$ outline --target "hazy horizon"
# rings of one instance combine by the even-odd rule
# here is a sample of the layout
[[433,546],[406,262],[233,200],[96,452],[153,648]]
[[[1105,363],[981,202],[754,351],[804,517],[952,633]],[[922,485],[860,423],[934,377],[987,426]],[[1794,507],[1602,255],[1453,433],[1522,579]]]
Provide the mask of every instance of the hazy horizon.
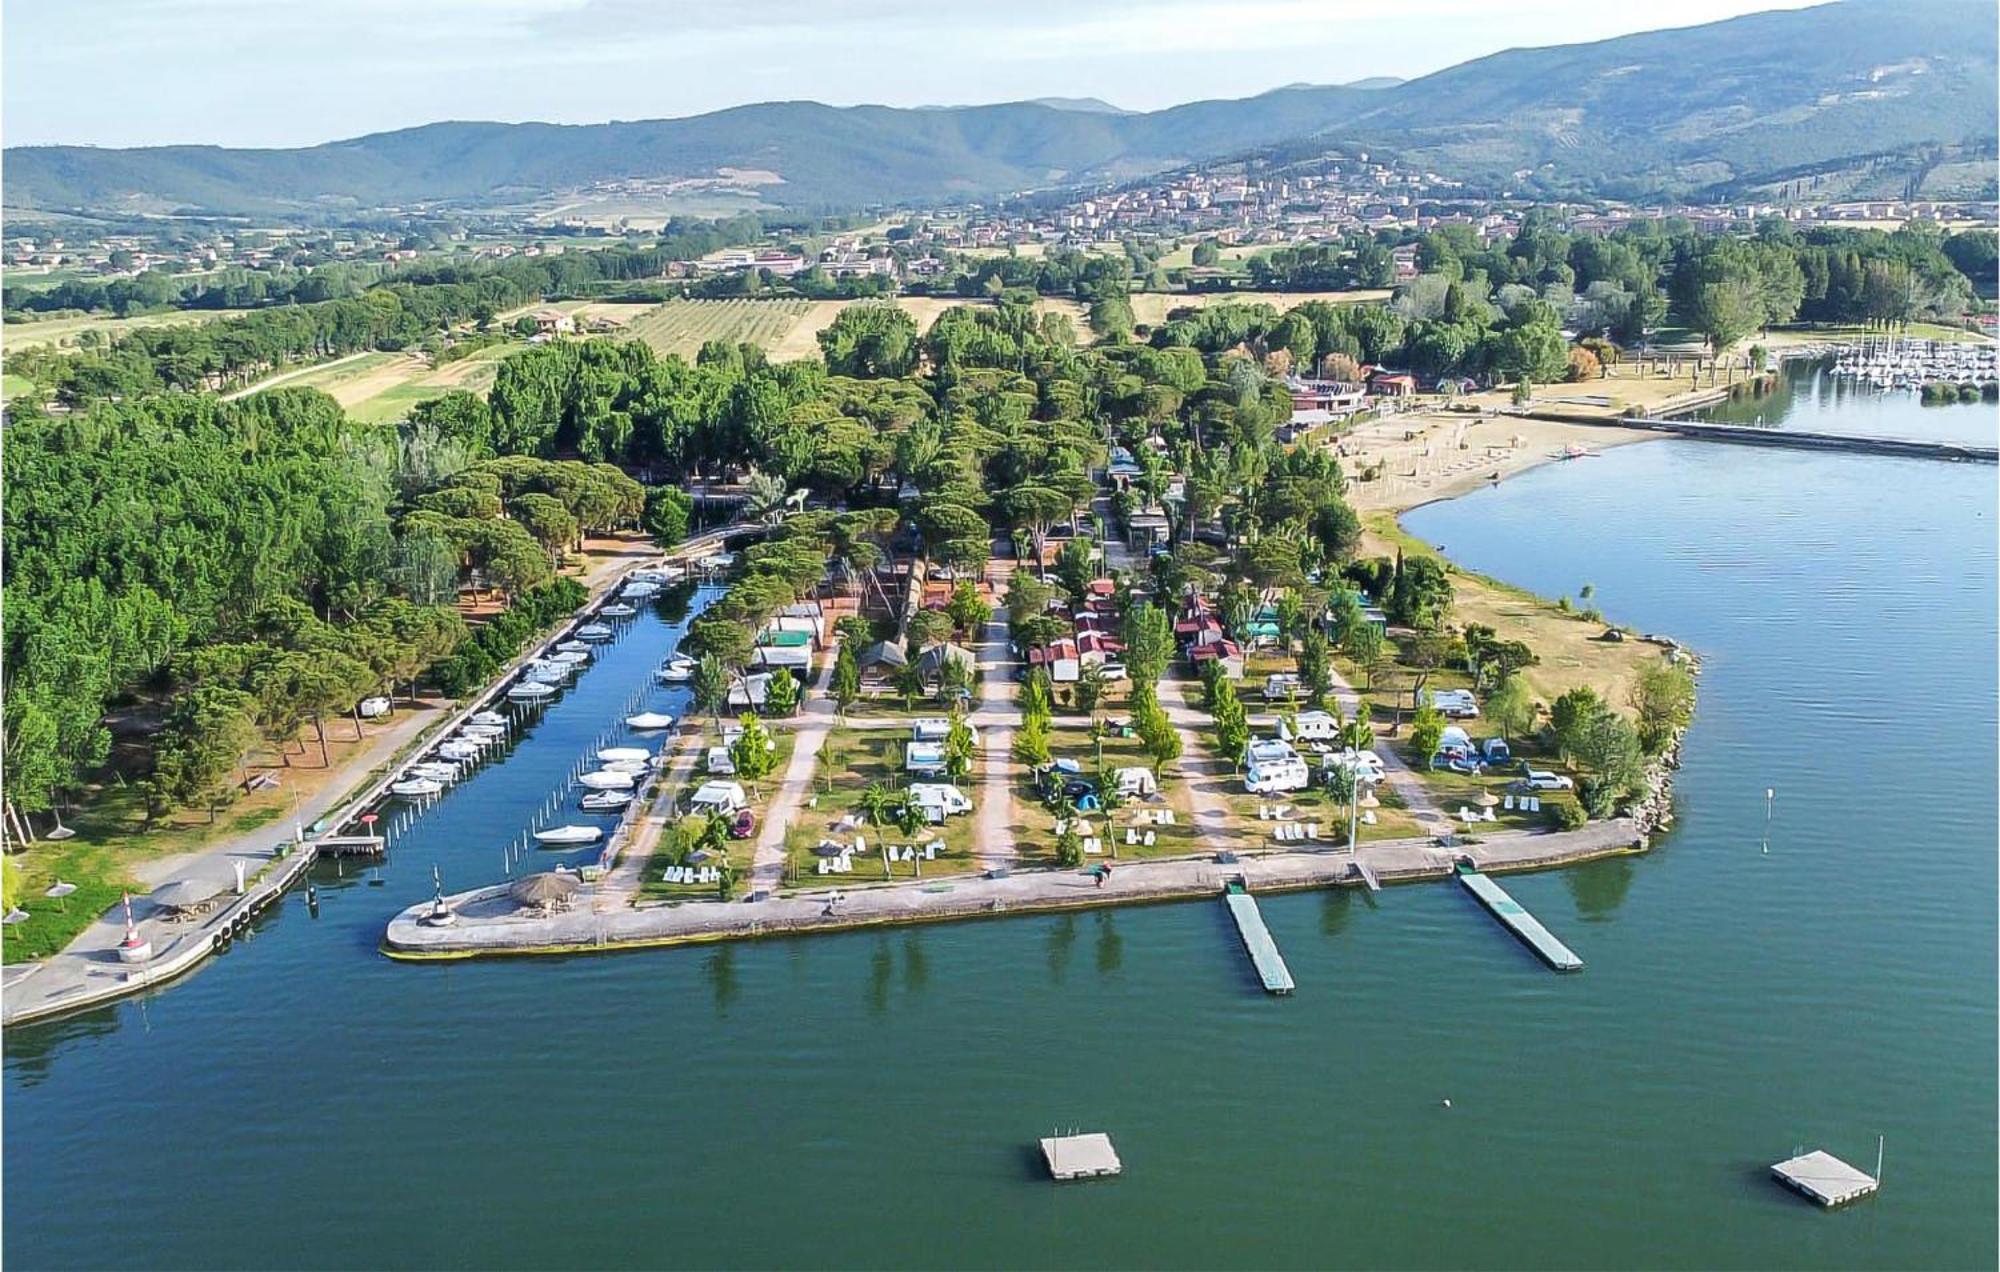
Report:
[[[680,117],[772,100],[913,107],[1095,97],[1127,110],[1154,110],[1193,100],[1248,97],[1296,83],[1333,84],[1383,76],[1411,79],[1508,48],[1582,42],[1818,2],[1814,0],[1684,0],[1667,19],[1637,7],[1610,11],[1584,0],[1251,0],[1247,3],[1023,0],[1000,11],[957,4],[906,12],[891,0],[760,0],[724,13],[628,0],[435,0],[415,8],[391,1],[95,0],[25,7],[18,0],[6,8],[3,84],[6,145],[297,147],[450,120],[579,124]],[[196,74],[204,57],[224,59],[216,74]],[[80,91],[77,86],[108,83],[120,91]]]

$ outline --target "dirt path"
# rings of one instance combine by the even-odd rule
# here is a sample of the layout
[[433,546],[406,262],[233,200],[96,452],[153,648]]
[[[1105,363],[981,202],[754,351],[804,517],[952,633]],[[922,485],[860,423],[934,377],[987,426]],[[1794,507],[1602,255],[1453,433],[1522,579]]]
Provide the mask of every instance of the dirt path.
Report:
[[[1012,749],[1019,714],[1012,707],[1014,660],[1008,648],[1009,630],[1005,609],[996,608],[992,620],[986,626],[976,653],[981,676],[980,713],[985,722],[981,731],[982,771],[974,841],[975,852],[984,866],[1004,865],[1019,857],[1012,830],[1012,794],[1017,775]],[[1014,561],[989,561],[986,574],[996,596],[1003,596],[1015,565]]]
[[280,373],[239,389],[220,395],[221,400],[234,400],[267,389],[281,386],[295,380],[320,373],[374,355],[375,350],[364,350],[328,361],[316,363]]

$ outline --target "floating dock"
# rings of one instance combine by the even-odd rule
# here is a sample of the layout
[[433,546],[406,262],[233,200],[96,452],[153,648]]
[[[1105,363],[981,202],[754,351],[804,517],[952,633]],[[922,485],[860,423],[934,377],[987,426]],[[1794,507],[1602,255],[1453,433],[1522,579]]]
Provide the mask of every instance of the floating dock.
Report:
[[1496,883],[1469,865],[1462,862],[1457,867],[1459,881],[1503,924],[1525,943],[1555,971],[1574,972],[1583,969],[1583,961],[1551,933]]
[[1053,1179],[1060,1181],[1116,1176],[1122,1173],[1122,1164],[1107,1134],[1101,1133],[1086,1133],[1043,1138],[1038,1142]]
[[384,855],[386,844],[385,837],[372,835],[342,836],[323,836],[315,842],[322,857],[370,857]]
[[1771,1166],[1772,1174],[1787,1186],[1823,1207],[1833,1208],[1872,1194],[1878,1189],[1880,1180],[1822,1150],[1815,1150]]
[[1248,892],[1241,877],[1230,882],[1224,895],[1227,906],[1238,927],[1240,935],[1266,991],[1278,995],[1290,994],[1295,987],[1293,979],[1262,918],[1254,899]]

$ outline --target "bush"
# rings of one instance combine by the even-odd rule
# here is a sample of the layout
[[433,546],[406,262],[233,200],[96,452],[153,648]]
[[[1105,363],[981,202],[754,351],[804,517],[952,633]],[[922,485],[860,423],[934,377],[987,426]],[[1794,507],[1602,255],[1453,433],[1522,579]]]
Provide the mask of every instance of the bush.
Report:
[[1577,799],[1588,816],[1601,819],[1612,815],[1618,800],[1624,793],[1622,785],[1593,775],[1584,777],[1577,785]]
[[1572,830],[1580,828],[1587,823],[1588,817],[1583,807],[1574,799],[1550,800],[1546,809],[1551,823],[1556,830]]

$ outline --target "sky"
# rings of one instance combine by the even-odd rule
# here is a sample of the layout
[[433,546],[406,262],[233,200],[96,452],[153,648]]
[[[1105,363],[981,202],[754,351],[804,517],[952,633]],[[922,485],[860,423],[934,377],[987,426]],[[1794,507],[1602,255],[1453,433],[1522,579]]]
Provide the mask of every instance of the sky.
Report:
[[1383,75],[1411,78],[1505,48],[1581,42],[1667,25],[1692,25],[1762,9],[1800,7],[1812,0],[1676,0],[1670,15],[1654,5],[1583,0],[733,0],[6,0],[0,15],[0,141],[9,144],[300,146],[447,119],[585,123],[681,116],[770,99],[913,106],[1092,96],[1141,111],[1203,98],[1244,97],[1291,83],[1336,83]]

